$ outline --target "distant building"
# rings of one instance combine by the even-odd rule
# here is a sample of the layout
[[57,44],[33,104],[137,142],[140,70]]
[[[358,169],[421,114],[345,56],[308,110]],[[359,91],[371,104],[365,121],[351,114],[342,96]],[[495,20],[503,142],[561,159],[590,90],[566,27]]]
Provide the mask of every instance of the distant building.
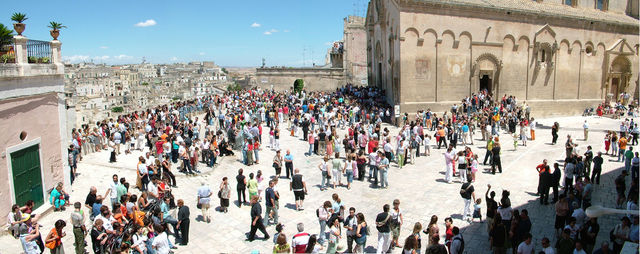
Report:
[[[68,186],[70,182],[70,173],[67,149],[70,143],[70,131],[67,127],[67,106],[64,85],[64,66],[61,61],[60,54],[61,43],[59,41],[41,42],[48,50],[36,51],[27,46],[27,37],[15,36],[13,41],[16,45],[16,63],[0,64],[0,141],[2,145],[0,160],[0,182],[4,183],[0,188],[0,214],[9,214],[12,204],[24,205],[27,200],[34,200],[36,209],[35,213],[39,214],[49,207],[49,191],[61,182]],[[50,58],[49,63],[36,64],[27,62],[27,57]],[[0,224],[6,224],[6,216],[0,216]]]
[[500,98],[505,94],[516,96],[520,102],[525,101],[540,113],[581,113],[584,108],[617,97],[621,93],[638,94],[638,0],[487,0],[370,0],[366,19],[369,84],[385,89],[388,102],[400,106],[401,112],[415,112],[420,109],[445,110],[465,97],[483,90]]

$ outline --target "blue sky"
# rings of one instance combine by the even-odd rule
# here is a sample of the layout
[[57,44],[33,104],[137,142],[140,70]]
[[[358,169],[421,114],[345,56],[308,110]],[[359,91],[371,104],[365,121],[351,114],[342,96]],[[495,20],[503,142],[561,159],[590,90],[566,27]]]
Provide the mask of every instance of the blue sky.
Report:
[[64,58],[73,62],[91,61],[110,64],[140,63],[143,56],[151,63],[164,63],[211,60],[223,66],[260,66],[262,57],[266,58],[266,66],[309,66],[313,63],[324,64],[325,54],[330,42],[342,39],[344,17],[355,14],[365,15],[367,0],[284,0],[178,1],[150,0],[108,1],[56,1],[25,0],[6,5],[0,12],[0,22],[12,28],[10,17],[13,12],[27,13],[26,29],[23,34],[29,38],[39,40],[50,40],[48,23],[53,20],[69,27],[61,31],[59,39],[63,44],[62,53]]

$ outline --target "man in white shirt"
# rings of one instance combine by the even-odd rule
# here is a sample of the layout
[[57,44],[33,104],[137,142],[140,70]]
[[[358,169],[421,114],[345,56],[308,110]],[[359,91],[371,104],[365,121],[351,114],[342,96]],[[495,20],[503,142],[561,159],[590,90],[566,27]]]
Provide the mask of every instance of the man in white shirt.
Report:
[[519,245],[517,248],[517,254],[534,254],[534,246],[532,243],[532,236],[530,233],[526,233],[525,238],[525,240],[519,244]]
[[164,227],[160,225],[154,226],[156,233],[160,233],[153,239],[152,246],[156,251],[156,253],[161,254],[166,254],[170,253],[169,239],[168,238]]
[[113,180],[110,184],[109,188],[106,195],[109,195],[111,203],[112,206],[119,201],[119,197],[117,196],[117,192],[118,178],[117,174],[114,174],[113,176]]
[[542,252],[545,254],[555,254],[555,251],[553,247],[551,247],[550,242],[550,240],[546,237],[545,237],[541,240],[542,248],[543,246]]
[[589,126],[587,122],[587,120],[585,120],[583,125],[584,137],[584,141],[587,141],[588,137]]
[[159,181],[157,177],[153,177],[153,179],[148,183],[147,187],[148,195],[148,199],[151,201],[157,201],[159,200],[159,196],[157,184],[157,181]]

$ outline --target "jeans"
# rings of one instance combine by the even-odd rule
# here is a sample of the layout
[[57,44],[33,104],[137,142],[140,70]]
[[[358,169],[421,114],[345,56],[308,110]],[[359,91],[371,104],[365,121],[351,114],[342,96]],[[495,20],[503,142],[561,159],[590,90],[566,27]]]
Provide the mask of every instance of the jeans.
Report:
[[247,150],[244,150],[243,148],[242,153],[243,163],[244,165],[248,165]]
[[629,172],[631,165],[631,159],[624,158],[624,170],[628,172]]
[[184,168],[183,169],[184,171],[189,173],[193,173],[192,167],[189,159],[182,159]]
[[320,226],[320,234],[318,238],[318,243],[323,244],[325,244],[324,243],[326,239],[326,234],[325,230],[326,230],[327,221],[323,220],[319,220]]
[[378,167],[375,165],[369,165],[369,179],[374,178],[374,184],[376,184],[377,186],[378,180]]
[[258,150],[253,150],[254,156],[254,160],[255,162],[259,162],[259,154]]
[[174,231],[173,233],[176,238],[180,238],[180,235],[177,226],[178,221],[171,216],[169,216],[165,218],[164,217],[163,222],[164,222],[173,226]]
[[386,253],[388,251],[390,243],[390,233],[388,232],[379,232],[378,235],[378,243],[377,247],[376,252],[378,254]]
[[276,205],[272,206],[266,206],[264,219],[263,222],[264,226],[267,226],[269,223],[269,215],[272,210],[273,212],[274,224],[278,224],[278,210]]
[[309,146],[309,150],[308,154],[310,157],[313,153],[314,144],[312,143],[310,143]]
[[321,188],[326,188],[326,185],[324,184],[328,184],[328,178],[327,180],[328,172],[329,171],[322,171]]
[[389,169],[381,169],[383,170],[379,170],[380,178],[380,187],[384,188],[387,187],[388,187],[387,171]]
[[[620,148],[618,151],[618,157],[617,161],[621,161],[621,157],[623,160],[624,158],[625,149]],[[625,169],[626,171],[626,166]]]

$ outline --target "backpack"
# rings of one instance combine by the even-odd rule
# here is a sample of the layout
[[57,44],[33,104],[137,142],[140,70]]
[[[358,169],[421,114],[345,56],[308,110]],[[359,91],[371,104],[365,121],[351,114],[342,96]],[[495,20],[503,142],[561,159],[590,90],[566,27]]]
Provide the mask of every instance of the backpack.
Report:
[[[468,185],[466,187],[461,187],[460,192],[461,197],[465,199],[468,199],[469,197],[468,193],[467,193],[469,188],[471,187],[469,186],[473,186],[469,183],[467,183]],[[462,185],[464,186],[464,184]]]

